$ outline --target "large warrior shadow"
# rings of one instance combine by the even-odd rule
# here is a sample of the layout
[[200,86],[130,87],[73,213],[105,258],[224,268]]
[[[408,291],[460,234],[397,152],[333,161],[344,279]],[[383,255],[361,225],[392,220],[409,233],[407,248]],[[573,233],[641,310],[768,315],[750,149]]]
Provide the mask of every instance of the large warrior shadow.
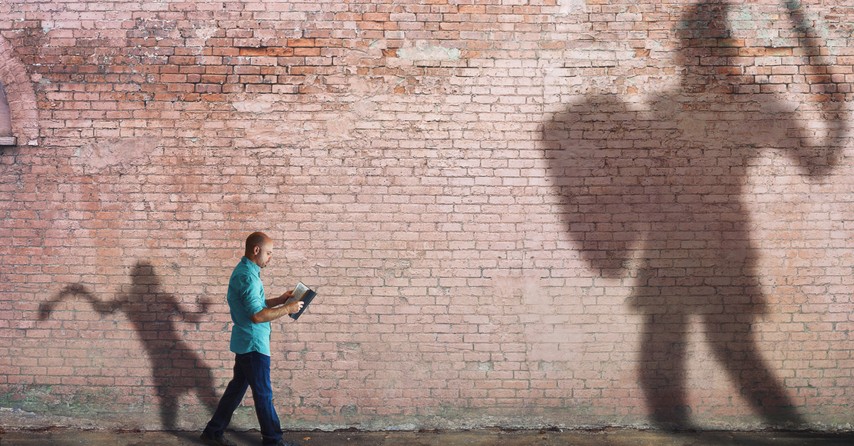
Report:
[[120,294],[112,301],[101,300],[85,286],[77,284],[68,285],[52,299],[40,305],[40,320],[46,320],[61,301],[71,298],[79,298],[91,303],[95,311],[103,315],[123,312],[134,326],[151,363],[153,380],[160,402],[160,418],[163,429],[176,432],[179,427],[177,423],[180,397],[194,391],[212,414],[218,404],[211,370],[187,343],[182,339],[173,319],[194,323],[200,322],[208,303],[203,301],[201,313],[184,312],[174,295],[164,292],[151,264],[138,261],[131,273],[132,283],[128,292]]
[[[630,104],[615,95],[590,95],[544,125],[543,138],[551,171],[562,200],[562,216],[586,264],[604,277],[626,279],[633,283],[631,302],[644,317],[638,375],[653,424],[670,429],[693,429],[686,385],[686,346],[690,318],[700,319],[710,349],[742,396],[771,427],[802,427],[804,422],[788,390],[761,355],[752,329],[755,318],[767,310],[757,273],[757,252],[750,233],[749,212],[743,200],[750,163],[766,148],[787,154],[806,177],[816,182],[825,177],[838,159],[845,130],[843,108],[826,64],[821,64],[819,40],[814,36],[797,4],[790,2],[785,9],[801,44],[788,50],[810,62],[805,83],[812,92],[795,110],[761,87],[734,59],[745,54],[761,54],[763,48],[746,50],[732,36],[726,21],[729,3],[707,1],[688,7],[677,34],[680,40],[681,86],[659,95],[644,105]],[[828,130],[820,136],[803,124],[800,112],[822,120]]]

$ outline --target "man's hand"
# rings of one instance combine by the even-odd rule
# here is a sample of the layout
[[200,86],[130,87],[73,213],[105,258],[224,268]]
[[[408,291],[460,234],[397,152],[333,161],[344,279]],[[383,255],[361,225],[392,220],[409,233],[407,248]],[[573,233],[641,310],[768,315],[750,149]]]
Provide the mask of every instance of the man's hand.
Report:
[[305,303],[301,301],[297,301],[292,303],[286,304],[286,307],[288,307],[288,314],[294,314],[298,312],[303,308],[304,304]]
[[283,306],[288,307],[288,314],[294,314],[300,311],[305,304],[293,296],[293,291],[291,290],[283,294],[280,298],[283,299]]
[[273,308],[278,307],[284,305],[288,303],[287,301],[293,297],[293,291],[288,291],[276,298],[267,299],[266,303],[268,308]]

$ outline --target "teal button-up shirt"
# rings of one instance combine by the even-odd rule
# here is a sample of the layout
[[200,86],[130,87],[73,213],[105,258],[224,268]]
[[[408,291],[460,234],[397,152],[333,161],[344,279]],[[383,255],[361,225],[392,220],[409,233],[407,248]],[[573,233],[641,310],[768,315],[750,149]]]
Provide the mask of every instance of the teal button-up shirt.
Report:
[[244,256],[234,270],[230,278],[227,295],[227,299],[233,324],[230,345],[230,350],[237,354],[256,352],[270,356],[270,348],[271,326],[270,322],[260,323],[253,323],[250,317],[267,307],[263,284],[260,277],[260,267]]

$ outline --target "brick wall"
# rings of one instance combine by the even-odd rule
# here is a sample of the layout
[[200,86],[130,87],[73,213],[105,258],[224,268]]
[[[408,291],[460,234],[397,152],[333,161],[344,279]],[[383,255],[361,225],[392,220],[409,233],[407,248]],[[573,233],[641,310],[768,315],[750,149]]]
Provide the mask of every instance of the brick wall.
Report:
[[[852,147],[848,129],[854,57],[854,2],[837,0],[700,2],[591,0],[389,1],[19,1],[0,2],[0,80],[7,89],[18,146],[0,148],[0,339],[0,405],[43,415],[134,427],[199,428],[231,376],[226,282],[249,232],[262,229],[278,241],[273,261],[263,274],[268,295],[278,295],[300,279],[316,288],[320,297],[300,322],[273,322],[273,381],[280,413],[288,427],[357,427],[366,429],[631,425],[850,428],[854,397]],[[236,423],[255,426],[248,397]]]

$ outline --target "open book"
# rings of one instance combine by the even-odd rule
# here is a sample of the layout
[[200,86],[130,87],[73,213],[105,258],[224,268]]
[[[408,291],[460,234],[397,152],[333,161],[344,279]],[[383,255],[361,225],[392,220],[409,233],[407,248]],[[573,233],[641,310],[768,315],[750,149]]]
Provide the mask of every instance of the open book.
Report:
[[314,291],[301,282],[299,282],[293,291],[293,298],[288,299],[288,303],[297,301],[301,301],[305,304],[299,312],[288,315],[293,319],[296,320],[305,312],[316,295],[315,291]]

